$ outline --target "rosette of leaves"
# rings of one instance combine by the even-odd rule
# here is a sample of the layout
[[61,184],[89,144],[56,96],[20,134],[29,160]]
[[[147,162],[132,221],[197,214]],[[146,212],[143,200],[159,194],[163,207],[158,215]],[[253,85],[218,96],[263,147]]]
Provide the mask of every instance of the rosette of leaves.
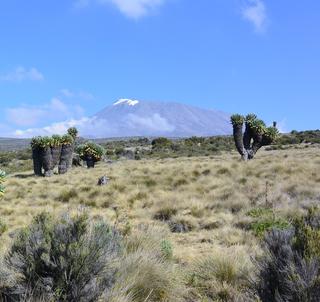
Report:
[[80,145],[77,149],[78,154],[80,155],[81,159],[85,160],[88,156],[90,156],[96,160],[94,161],[98,161],[101,160],[101,159],[105,153],[105,151],[103,147],[102,146],[92,142],[87,142],[87,143]]
[[4,188],[3,183],[5,179],[6,174],[5,173],[4,171],[0,170],[0,196],[1,198],[4,194]]
[[245,120],[245,119],[242,115],[238,114],[235,114],[231,116],[231,121],[232,125],[240,125],[242,126]]
[[31,140],[31,148],[34,149],[38,147],[40,147],[40,142],[42,137],[40,136],[36,136],[38,137],[33,137]]
[[62,142],[62,137],[59,135],[52,135],[51,142],[51,147],[56,147],[61,146]]
[[72,127],[68,129],[67,133],[73,137],[74,140],[77,136],[78,134],[78,132],[77,128],[73,127]]
[[[267,127],[263,120],[258,119],[255,114],[249,114],[245,117],[239,114],[235,114],[231,116],[231,122],[233,126],[233,134],[236,147],[241,156],[243,160],[253,159],[258,150],[263,146],[269,145],[273,143],[277,138],[279,133],[277,127]],[[243,134],[243,125],[245,122],[245,130]]]
[[61,139],[61,145],[71,145],[75,142],[74,141],[73,137],[69,134],[66,134],[62,136]]

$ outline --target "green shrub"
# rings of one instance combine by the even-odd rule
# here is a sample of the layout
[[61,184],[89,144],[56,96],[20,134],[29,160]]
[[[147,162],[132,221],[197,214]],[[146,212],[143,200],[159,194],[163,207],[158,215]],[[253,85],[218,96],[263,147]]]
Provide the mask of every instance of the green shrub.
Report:
[[320,212],[318,208],[309,208],[306,216],[304,217],[296,218],[293,224],[295,231],[295,238],[294,245],[295,249],[299,251],[305,258],[310,259],[314,257],[320,259]]
[[120,238],[116,231],[101,221],[94,223],[89,221],[88,217],[84,214],[73,217],[66,215],[56,220],[46,213],[42,213],[34,218],[33,223],[27,228],[20,232],[5,258],[5,264],[8,270],[15,273],[15,278],[10,287],[0,289],[4,296],[10,301],[40,301],[40,299],[51,301],[98,301],[102,294],[108,292],[114,282],[115,271],[112,264],[120,249]]
[[105,149],[100,145],[96,144],[92,142],[88,142],[84,144],[78,146],[77,150],[76,150],[78,154],[79,154],[81,159],[86,160],[89,156],[93,158],[96,161],[100,161],[104,155],[105,153]]
[[253,208],[246,213],[246,215],[252,218],[253,218],[253,220],[249,225],[249,229],[252,230],[255,235],[261,238],[263,238],[266,232],[271,230],[272,229],[286,229],[290,227],[290,222],[285,219],[281,217],[277,217],[271,208]]
[[162,252],[165,259],[172,259],[173,255],[173,247],[170,241],[165,239],[163,240],[162,240],[160,244],[161,249],[161,253]]
[[263,237],[267,231],[274,229],[278,229],[282,230],[284,229],[288,229],[290,226],[289,222],[285,220],[280,218],[267,217],[257,221],[251,223],[250,228],[256,236],[261,237]]
[[159,149],[168,148],[172,146],[172,141],[164,137],[158,137],[160,138],[153,139],[151,144],[153,149]]

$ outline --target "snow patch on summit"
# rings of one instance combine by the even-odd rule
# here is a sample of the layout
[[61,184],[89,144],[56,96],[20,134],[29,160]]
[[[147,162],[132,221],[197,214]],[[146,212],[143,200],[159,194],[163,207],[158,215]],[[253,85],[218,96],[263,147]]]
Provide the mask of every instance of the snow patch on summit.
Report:
[[126,104],[130,106],[134,106],[138,104],[139,102],[138,100],[124,99],[119,99],[118,101],[113,104],[113,106],[119,105],[122,104]]

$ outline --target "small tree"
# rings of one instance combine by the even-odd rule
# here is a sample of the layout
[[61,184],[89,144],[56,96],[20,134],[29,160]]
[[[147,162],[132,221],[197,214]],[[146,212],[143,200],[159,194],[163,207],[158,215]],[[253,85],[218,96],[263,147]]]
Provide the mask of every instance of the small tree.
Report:
[[100,145],[96,144],[92,142],[88,142],[86,143],[81,145],[77,148],[77,152],[80,156],[81,159],[86,161],[88,169],[89,168],[94,168],[96,162],[100,161],[105,153],[105,149]]
[[[253,114],[250,114],[245,117],[239,114],[231,115],[231,122],[233,126],[233,134],[236,147],[241,156],[244,161],[248,160],[253,159],[256,153],[262,146],[266,146],[272,144],[278,136],[279,132],[275,126],[271,127],[266,127],[265,123],[261,120],[257,119],[257,116]],[[243,134],[243,125],[245,122],[245,131]]]

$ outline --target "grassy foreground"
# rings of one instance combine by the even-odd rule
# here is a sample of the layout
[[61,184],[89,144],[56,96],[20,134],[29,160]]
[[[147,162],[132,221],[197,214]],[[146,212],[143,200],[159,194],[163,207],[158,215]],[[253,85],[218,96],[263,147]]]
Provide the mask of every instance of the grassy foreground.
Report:
[[[261,253],[261,239],[265,230],[275,226],[281,228],[290,224],[291,217],[313,204],[318,204],[320,200],[320,150],[315,146],[311,148],[279,151],[260,151],[255,160],[247,163],[241,162],[237,153],[226,153],[220,156],[132,161],[119,161],[111,164],[101,163],[94,169],[76,168],[66,175],[56,175],[51,178],[36,178],[31,171],[10,175],[6,182],[6,193],[0,204],[0,214],[2,221],[7,227],[2,236],[4,250],[8,246],[14,231],[30,223],[33,216],[45,210],[51,213],[77,212],[85,207],[93,218],[101,217],[121,230],[122,234],[131,240],[149,236],[149,241],[158,241],[161,236],[173,245],[173,266],[167,269],[159,265],[159,270],[172,270],[180,285],[175,288],[172,296],[152,299],[152,289],[142,301],[178,301],[182,299],[189,301],[236,301],[245,286],[245,280],[250,274],[254,279],[254,272],[251,258]],[[99,177],[106,175],[110,178],[109,184],[101,188],[96,185]]]

